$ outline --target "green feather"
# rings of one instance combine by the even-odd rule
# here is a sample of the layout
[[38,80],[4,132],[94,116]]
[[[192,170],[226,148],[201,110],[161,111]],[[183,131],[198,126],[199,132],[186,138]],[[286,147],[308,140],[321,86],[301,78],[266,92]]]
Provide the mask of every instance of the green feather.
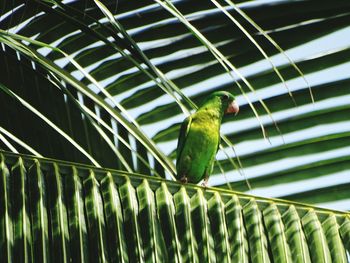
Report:
[[189,129],[191,125],[192,120],[192,116],[188,116],[183,122],[180,129],[180,132],[178,140],[177,153],[177,159],[176,161],[178,164],[179,160],[179,156],[180,156],[186,140]]
[[197,111],[197,112],[188,117],[183,122],[180,131],[177,150],[177,161],[176,165],[177,169],[177,180],[188,181],[193,183],[197,183],[203,179],[208,178],[211,173],[220,141],[220,128],[222,119],[229,106],[234,100],[234,96],[227,92],[215,92],[208,97],[203,104]]

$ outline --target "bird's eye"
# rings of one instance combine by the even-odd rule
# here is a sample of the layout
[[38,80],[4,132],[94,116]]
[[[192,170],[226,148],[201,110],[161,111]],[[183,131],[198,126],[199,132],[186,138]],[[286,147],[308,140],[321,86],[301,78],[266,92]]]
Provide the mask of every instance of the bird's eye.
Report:
[[222,100],[228,100],[229,98],[230,97],[226,94],[224,95],[222,95]]

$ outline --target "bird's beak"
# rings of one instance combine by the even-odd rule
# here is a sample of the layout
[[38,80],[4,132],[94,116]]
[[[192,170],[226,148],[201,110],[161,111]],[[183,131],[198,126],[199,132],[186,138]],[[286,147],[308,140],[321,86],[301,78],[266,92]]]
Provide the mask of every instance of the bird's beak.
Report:
[[233,114],[237,115],[239,111],[239,105],[235,102],[237,101],[232,101],[227,108],[225,112],[226,113],[235,113]]

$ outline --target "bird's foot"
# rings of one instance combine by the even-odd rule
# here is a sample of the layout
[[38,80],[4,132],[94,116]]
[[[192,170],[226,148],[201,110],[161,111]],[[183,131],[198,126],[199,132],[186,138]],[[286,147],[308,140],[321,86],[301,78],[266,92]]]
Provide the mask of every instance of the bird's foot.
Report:
[[208,179],[210,179],[206,177],[206,179],[205,177],[202,183],[202,186],[206,188],[208,187]]
[[188,182],[188,178],[186,176],[182,176],[184,177],[181,177],[180,181],[182,182],[180,183],[186,184]]

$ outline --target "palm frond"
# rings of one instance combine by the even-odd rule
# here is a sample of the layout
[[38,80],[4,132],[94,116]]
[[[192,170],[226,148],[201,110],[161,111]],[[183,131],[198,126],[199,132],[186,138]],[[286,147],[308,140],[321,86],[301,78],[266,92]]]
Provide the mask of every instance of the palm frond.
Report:
[[[210,184],[242,191],[248,190],[242,173],[248,178],[253,189],[251,193],[287,198],[349,209],[349,199],[345,194],[349,186],[349,150],[346,144],[349,137],[348,77],[349,49],[348,26],[350,4],[347,0],[325,1],[276,1],[272,2],[246,1],[201,1],[199,5],[196,0],[168,1],[117,1],[64,1],[2,2],[0,22],[2,41],[0,54],[1,84],[31,104],[73,139],[103,167],[126,169],[170,177],[174,172],[173,164],[166,155],[173,160],[179,126],[183,118],[213,90],[226,90],[236,94],[241,110],[237,118],[226,120],[222,128],[224,142]],[[92,162],[29,112],[2,93],[0,109],[8,114],[0,119],[1,134],[1,148],[27,153],[38,153],[43,156],[87,163]],[[261,132],[262,125],[269,141],[265,141]],[[173,9],[173,14],[166,10],[166,6]],[[239,72],[240,76],[231,77],[234,72]],[[32,133],[22,132],[29,127]],[[293,100],[285,86],[289,88]]]
[[136,261],[140,262],[153,260],[166,261],[200,260],[209,261],[221,260],[246,262],[250,261],[257,262],[291,261],[290,250],[300,262],[307,262],[311,259],[318,260],[346,262],[346,255],[349,233],[349,213],[319,208],[295,202],[264,198],[216,188],[203,188],[192,184],[183,185],[179,183],[148,176],[78,164],[1,152],[0,173],[0,217],[1,221],[0,242],[0,250],[4,258],[10,259],[14,257],[37,261],[59,260],[65,262],[76,260],[83,261]]

